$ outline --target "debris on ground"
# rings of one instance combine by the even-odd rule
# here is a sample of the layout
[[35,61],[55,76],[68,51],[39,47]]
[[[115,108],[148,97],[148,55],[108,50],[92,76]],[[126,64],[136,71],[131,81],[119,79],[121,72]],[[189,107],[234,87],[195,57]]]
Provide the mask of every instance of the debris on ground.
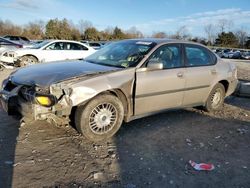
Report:
[[189,163],[195,170],[202,171],[210,171],[214,169],[215,168],[213,164],[205,163],[197,163],[191,160],[190,159]]
[[237,131],[238,133],[243,134],[247,133],[248,130],[247,130],[243,128],[238,128]]
[[94,173],[93,178],[94,176],[94,180],[100,180],[104,179],[104,174],[101,172],[96,172],[98,173]]
[[12,66],[6,65],[0,62],[0,70],[3,70],[4,68],[7,69],[14,69],[16,67]]
[[187,138],[186,141],[187,145],[192,146],[192,141],[191,140]]

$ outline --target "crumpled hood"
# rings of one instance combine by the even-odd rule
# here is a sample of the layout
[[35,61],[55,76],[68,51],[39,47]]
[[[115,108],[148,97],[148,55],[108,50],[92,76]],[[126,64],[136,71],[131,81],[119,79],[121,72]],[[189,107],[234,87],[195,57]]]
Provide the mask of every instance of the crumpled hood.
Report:
[[86,61],[82,61],[76,60],[78,61],[64,61],[49,63],[43,63],[25,67],[18,70],[12,74],[11,73],[10,78],[14,83],[18,84],[29,85],[35,85],[43,87],[48,86],[54,83],[80,76],[83,76],[89,74],[93,74],[106,72],[109,71],[118,70],[121,68],[114,67],[104,66],[87,62]]

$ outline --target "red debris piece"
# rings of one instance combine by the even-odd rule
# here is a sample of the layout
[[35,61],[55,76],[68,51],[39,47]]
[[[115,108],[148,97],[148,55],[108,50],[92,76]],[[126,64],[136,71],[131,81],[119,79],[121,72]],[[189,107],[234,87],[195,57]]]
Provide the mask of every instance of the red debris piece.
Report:
[[195,161],[190,160],[189,163],[195,170],[202,171],[210,171],[214,169],[215,168],[213,164],[199,163],[200,164],[193,162]]

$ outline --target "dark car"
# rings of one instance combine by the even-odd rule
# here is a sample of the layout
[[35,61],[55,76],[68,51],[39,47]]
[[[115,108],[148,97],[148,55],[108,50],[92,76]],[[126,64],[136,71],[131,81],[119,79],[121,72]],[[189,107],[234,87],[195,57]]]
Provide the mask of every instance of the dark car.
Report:
[[9,40],[4,38],[0,37],[0,53],[6,50],[14,48],[21,48],[24,46],[20,44]]
[[28,38],[21,36],[9,35],[5,35],[3,38],[7,39],[14,42],[21,44],[26,44],[30,43],[30,40]]

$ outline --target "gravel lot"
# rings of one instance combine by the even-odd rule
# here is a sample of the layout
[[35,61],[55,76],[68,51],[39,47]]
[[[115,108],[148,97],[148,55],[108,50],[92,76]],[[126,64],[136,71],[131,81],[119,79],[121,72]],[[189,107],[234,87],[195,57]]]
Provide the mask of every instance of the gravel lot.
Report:
[[[240,98],[232,96],[227,99],[223,110],[213,114],[205,113],[199,110],[189,109],[168,112],[133,121],[124,125],[117,135],[107,142],[93,143],[88,141],[80,135],[71,127],[57,127],[41,121],[21,126],[18,120],[8,116],[0,108],[0,187],[6,188],[11,187],[123,187],[127,188],[144,187],[233,187],[249,187],[250,183],[250,98]],[[213,163],[215,167],[214,171],[206,172],[193,170],[188,163],[189,160]],[[239,69],[239,78],[250,80],[250,62],[244,61],[235,61]],[[4,79],[11,71],[5,70],[0,72],[0,80]]]

